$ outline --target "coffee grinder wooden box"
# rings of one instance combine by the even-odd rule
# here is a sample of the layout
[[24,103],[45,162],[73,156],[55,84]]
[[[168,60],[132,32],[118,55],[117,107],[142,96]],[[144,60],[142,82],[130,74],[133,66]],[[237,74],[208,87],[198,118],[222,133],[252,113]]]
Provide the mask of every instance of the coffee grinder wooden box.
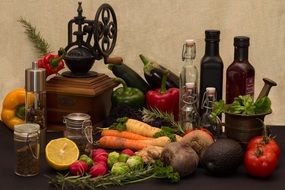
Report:
[[70,113],[78,112],[90,114],[93,125],[100,123],[108,114],[111,108],[111,97],[113,89],[117,85],[111,78],[104,74],[97,74],[97,76],[84,78],[74,78],[59,76],[50,79],[47,83],[47,115],[48,131],[62,131],[66,128],[63,122],[64,117]]

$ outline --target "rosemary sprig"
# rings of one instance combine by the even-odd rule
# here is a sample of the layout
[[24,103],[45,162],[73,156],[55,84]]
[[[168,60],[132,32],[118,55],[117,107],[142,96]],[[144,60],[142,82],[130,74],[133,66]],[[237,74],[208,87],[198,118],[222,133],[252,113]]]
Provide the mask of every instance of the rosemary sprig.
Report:
[[156,108],[152,108],[146,109],[148,108],[143,108],[142,112],[143,116],[143,121],[146,122],[150,122],[158,118],[166,121],[169,122],[176,131],[181,134],[184,134],[184,132],[181,126],[178,122],[175,121],[173,114],[161,111]]
[[178,173],[173,171],[173,168],[170,166],[164,166],[161,161],[156,161],[155,164],[149,165],[145,167],[138,170],[134,170],[125,174],[120,175],[116,175],[108,174],[104,176],[101,176],[93,178],[89,175],[83,176],[70,176],[66,175],[58,174],[54,177],[50,178],[49,183],[55,186],[56,188],[64,190],[75,189],[85,189],[94,190],[101,187],[115,186],[119,186],[141,182],[150,179],[154,178],[163,179],[168,179],[171,183],[176,183],[180,181],[180,177]]
[[35,26],[31,26],[33,25],[28,21],[22,17],[20,17],[18,21],[18,22],[22,24],[22,25],[25,29],[25,33],[26,33],[29,39],[33,44],[35,49],[37,50],[40,55],[40,56],[48,54],[50,52],[51,52],[49,48],[50,48],[50,46],[47,41],[43,38],[40,32],[38,31],[37,30]]

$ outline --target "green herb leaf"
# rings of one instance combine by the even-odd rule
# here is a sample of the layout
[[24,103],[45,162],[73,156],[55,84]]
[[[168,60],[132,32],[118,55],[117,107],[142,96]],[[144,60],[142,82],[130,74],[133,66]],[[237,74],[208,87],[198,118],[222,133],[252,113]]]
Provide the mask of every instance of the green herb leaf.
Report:
[[258,98],[254,104],[255,104],[255,113],[258,114],[263,113],[267,113],[271,111],[271,100],[266,96],[264,97],[263,97],[259,99]]
[[170,137],[168,138],[172,141],[170,142],[175,142],[176,140],[176,136],[175,132],[177,132],[172,128],[166,126],[162,126],[164,127],[161,127],[161,131],[158,132],[154,134],[155,139],[156,138],[164,136]]
[[126,129],[126,123],[128,119],[128,117],[120,117],[122,118],[118,118],[117,117],[116,122],[114,122],[110,127],[109,125],[109,129],[114,129],[120,131],[125,131]]
[[252,97],[248,95],[243,95],[245,96],[239,96],[235,98],[233,103],[230,106],[228,111],[232,113],[238,114],[251,115],[255,114],[255,107]]
[[213,110],[211,114],[213,118],[219,117],[217,116],[219,115],[225,111],[225,104],[223,100],[220,100],[215,102],[214,101]]
[[176,183],[180,181],[180,176],[178,172],[175,172],[171,166],[164,166],[164,164],[159,160],[157,160],[154,165],[154,173],[156,178],[162,178],[169,179],[172,183]]
[[223,100],[218,101],[220,102],[216,102],[215,101],[213,110],[212,115],[214,118],[223,112],[227,112],[236,114],[251,115],[265,113],[267,113],[271,111],[271,103],[270,98],[266,96],[256,100],[256,102],[254,102],[250,95],[245,95],[241,96],[241,95],[235,98],[233,103],[229,105],[225,105]]

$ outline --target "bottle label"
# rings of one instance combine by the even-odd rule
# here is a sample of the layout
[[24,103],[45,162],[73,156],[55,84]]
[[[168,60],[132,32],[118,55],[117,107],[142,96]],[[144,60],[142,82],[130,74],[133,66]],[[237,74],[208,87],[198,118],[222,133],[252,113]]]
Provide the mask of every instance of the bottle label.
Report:
[[250,77],[246,79],[246,94],[250,95],[252,98],[253,100],[254,98],[254,77]]

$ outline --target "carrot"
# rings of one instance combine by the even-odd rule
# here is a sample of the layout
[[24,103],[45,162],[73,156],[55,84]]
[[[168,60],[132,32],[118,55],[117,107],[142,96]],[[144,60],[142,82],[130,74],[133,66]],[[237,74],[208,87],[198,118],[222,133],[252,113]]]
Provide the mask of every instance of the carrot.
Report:
[[154,146],[164,147],[165,146],[171,142],[170,138],[166,136],[162,136],[162,137],[155,138],[146,140],[138,140],[138,142],[140,142],[148,144]]
[[[156,133],[161,131],[161,129],[156,127],[153,127],[149,125],[148,124],[138,120],[132,119],[128,119],[126,123],[127,132],[128,131],[144,136],[149,137],[153,137],[155,134]],[[177,135],[176,136],[176,141],[180,141],[182,138],[181,136]]]
[[149,137],[153,137],[155,133],[159,132],[161,129],[154,127],[151,126],[141,121],[133,119],[128,119],[126,123],[126,125],[127,131],[128,131],[144,136]]
[[121,132],[117,130],[107,129],[103,129],[101,133],[101,136],[113,136],[120,137],[128,139],[139,140],[146,140],[151,138],[147,137],[134,133],[127,131],[121,131]]
[[99,140],[99,146],[103,148],[116,149],[124,149],[128,148],[134,150],[140,150],[150,145],[155,146],[163,147],[171,142],[171,140],[167,137],[166,136],[155,138],[151,138],[144,140],[136,140],[130,139],[114,136],[102,136]]
[[124,149],[128,148],[132,150],[140,150],[148,146],[148,144],[144,142],[140,142],[139,140],[126,139],[126,138],[111,136],[103,136],[98,140],[99,146],[103,148],[114,149]]

